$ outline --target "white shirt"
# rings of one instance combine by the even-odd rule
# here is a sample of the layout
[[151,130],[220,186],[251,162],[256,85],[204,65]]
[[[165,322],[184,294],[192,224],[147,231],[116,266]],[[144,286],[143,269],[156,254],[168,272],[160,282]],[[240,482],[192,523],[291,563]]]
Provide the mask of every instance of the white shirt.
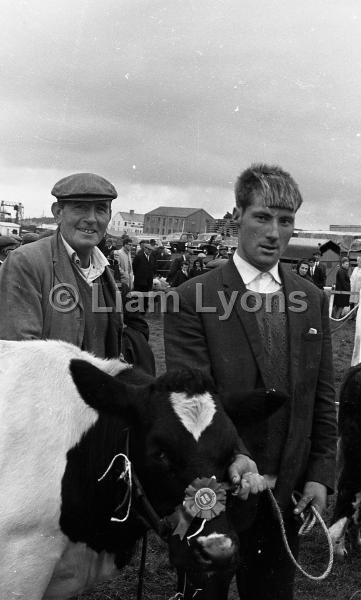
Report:
[[273,293],[279,291],[282,287],[282,282],[279,274],[278,261],[272,268],[265,272],[261,271],[242,258],[236,250],[233,256],[233,261],[247,289],[254,292],[263,293]]
[[71,261],[76,265],[79,270],[79,272],[85,281],[91,286],[95,279],[96,279],[102,275],[105,269],[105,267],[109,265],[109,262],[96,245],[92,250],[90,257],[90,265],[86,268],[82,268],[80,265],[80,260],[76,252],[61,235],[61,237],[68,255]]

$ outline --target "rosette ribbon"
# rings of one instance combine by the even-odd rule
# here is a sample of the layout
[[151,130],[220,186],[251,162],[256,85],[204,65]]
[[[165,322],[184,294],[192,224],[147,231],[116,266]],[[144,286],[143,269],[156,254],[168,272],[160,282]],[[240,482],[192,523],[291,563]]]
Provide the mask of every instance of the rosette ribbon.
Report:
[[183,509],[179,518],[178,524],[174,532],[175,536],[177,534],[183,539],[193,519],[198,518],[205,520],[210,520],[217,516],[226,509],[226,488],[224,484],[217,482],[215,475],[210,478],[197,478],[185,489],[185,498],[183,502]]

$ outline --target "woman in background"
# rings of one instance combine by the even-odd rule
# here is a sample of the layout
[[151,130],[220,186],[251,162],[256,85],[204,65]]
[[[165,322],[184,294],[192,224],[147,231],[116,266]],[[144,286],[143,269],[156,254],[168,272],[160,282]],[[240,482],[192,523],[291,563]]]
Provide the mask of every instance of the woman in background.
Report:
[[309,268],[309,264],[307,259],[301,259],[298,263],[296,269],[296,271],[297,275],[298,275],[304,279],[313,283],[312,278],[310,274]]
[[200,275],[206,271],[206,270],[203,265],[203,261],[201,259],[197,258],[198,259],[195,259],[191,268],[189,272],[189,277],[191,278]]
[[[350,279],[348,271],[349,267],[349,260],[346,256],[341,259],[341,264],[339,269],[336,275],[336,285],[335,290],[345,292],[350,291]],[[349,307],[350,297],[348,294],[335,294],[334,301],[333,314],[333,318],[338,319],[342,317],[342,313],[345,307]]]

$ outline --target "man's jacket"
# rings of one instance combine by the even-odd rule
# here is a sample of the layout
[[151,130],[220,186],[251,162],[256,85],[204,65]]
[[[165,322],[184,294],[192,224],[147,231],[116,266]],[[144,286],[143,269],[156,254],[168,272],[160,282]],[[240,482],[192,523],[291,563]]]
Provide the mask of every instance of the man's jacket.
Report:
[[[308,480],[322,483],[332,490],[334,483],[336,440],[336,424],[334,394],[332,355],[327,299],[324,293],[312,284],[281,268],[281,274],[287,309],[290,361],[290,399],[288,432],[279,469],[276,491],[277,498],[283,508],[288,505],[292,491]],[[250,293],[246,288],[234,264],[232,260],[210,272],[190,280],[175,290],[178,294],[179,306],[176,299],[169,299],[168,311],[165,315],[165,346],[167,369],[184,365],[201,368],[210,374],[214,380],[226,410],[237,400],[237,394],[261,387],[270,387],[265,370],[265,355],[255,313],[242,308],[242,302]],[[231,307],[233,302],[233,307],[227,317],[226,302]],[[241,433],[243,424],[234,422]]]
[[[82,348],[85,326],[84,307],[74,271],[59,233],[54,235],[20,247],[9,254],[0,271],[0,339],[16,340],[39,339],[60,339]],[[137,356],[139,352],[139,346],[144,343],[144,351],[147,355],[151,354],[147,341],[148,337],[148,325],[139,314],[123,311],[122,297],[116,285],[110,269],[106,267],[103,276],[105,297],[111,299],[112,311],[108,313],[109,317],[107,338],[108,346],[107,356],[119,356],[122,351],[122,336],[124,324],[132,328],[138,345]],[[151,362],[148,355],[147,364]]]

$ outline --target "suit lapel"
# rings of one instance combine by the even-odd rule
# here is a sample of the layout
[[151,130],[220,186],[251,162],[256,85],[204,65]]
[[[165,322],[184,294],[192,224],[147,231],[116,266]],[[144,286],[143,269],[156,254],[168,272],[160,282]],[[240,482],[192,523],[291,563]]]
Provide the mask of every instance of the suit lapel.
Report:
[[227,262],[222,270],[223,282],[224,291],[229,299],[233,291],[238,291],[239,295],[234,305],[237,315],[241,322],[249,342],[264,383],[267,387],[267,380],[265,370],[265,360],[262,342],[256,317],[254,312],[244,310],[241,305],[241,297],[248,291],[232,260]]

